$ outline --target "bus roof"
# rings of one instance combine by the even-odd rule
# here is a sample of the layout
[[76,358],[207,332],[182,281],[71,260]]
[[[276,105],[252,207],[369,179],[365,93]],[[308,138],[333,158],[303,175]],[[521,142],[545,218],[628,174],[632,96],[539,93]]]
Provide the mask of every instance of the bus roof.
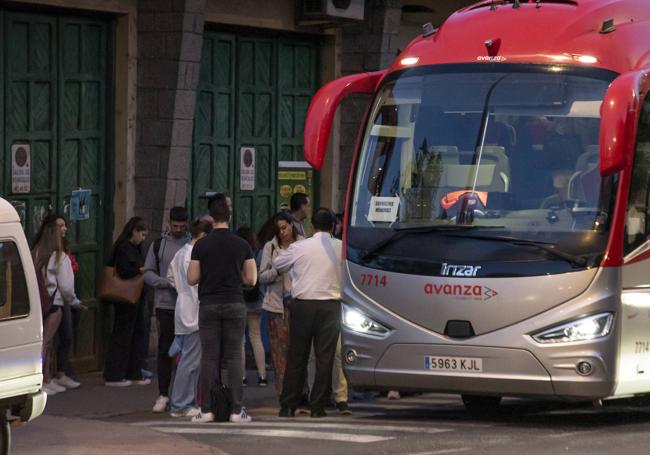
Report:
[[421,36],[412,41],[396,60],[390,71],[407,67],[440,64],[480,62],[501,62],[591,66],[610,70],[620,73],[650,66],[650,10],[647,0],[519,0],[484,0],[453,13],[434,35],[425,37]]

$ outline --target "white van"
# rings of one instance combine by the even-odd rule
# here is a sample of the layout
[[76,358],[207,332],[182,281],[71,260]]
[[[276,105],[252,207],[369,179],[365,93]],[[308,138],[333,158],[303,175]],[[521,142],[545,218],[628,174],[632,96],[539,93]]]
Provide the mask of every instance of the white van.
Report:
[[10,424],[14,421],[27,422],[41,415],[45,408],[46,396],[42,389],[42,319],[37,280],[29,248],[17,213],[11,204],[0,197],[0,454],[5,455],[10,451]]

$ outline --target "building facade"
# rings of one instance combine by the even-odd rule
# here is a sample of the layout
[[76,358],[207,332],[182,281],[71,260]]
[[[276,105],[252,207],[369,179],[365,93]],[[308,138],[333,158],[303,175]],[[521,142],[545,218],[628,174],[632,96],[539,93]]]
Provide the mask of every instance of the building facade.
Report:
[[[68,239],[81,266],[77,278],[78,295],[90,309],[78,316],[75,344],[75,366],[82,371],[100,367],[104,332],[103,309],[95,297],[96,278],[114,238],[130,216],[140,215],[150,224],[153,236],[163,231],[169,207],[186,204],[195,216],[207,211],[207,195],[225,190],[234,196],[234,225],[258,228],[278,209],[278,162],[302,161],[302,130],[311,95],[324,83],[345,74],[386,68],[408,41],[417,35],[423,22],[441,23],[451,11],[471,2],[420,0],[366,0],[363,20],[307,20],[303,15],[303,0],[25,0],[0,3],[0,29],[4,43],[0,48],[0,80],[4,95],[0,100],[0,139],[5,148],[1,154],[0,194],[12,202],[21,215],[28,237],[32,237],[46,214],[53,212],[82,219],[70,222]],[[368,98],[348,99],[338,117],[324,169],[316,174],[311,196],[316,203],[342,211],[353,147]],[[242,186],[243,149],[254,149],[253,188]],[[16,161],[17,148],[27,150],[27,166]],[[17,185],[21,171],[29,167],[22,186]],[[79,193],[87,210],[79,214]]]

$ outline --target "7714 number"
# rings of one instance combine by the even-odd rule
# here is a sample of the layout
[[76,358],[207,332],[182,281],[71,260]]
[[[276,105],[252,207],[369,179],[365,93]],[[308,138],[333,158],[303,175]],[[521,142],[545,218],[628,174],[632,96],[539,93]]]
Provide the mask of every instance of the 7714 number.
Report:
[[365,274],[360,274],[361,282],[361,286],[387,287],[387,276],[383,275],[371,274]]

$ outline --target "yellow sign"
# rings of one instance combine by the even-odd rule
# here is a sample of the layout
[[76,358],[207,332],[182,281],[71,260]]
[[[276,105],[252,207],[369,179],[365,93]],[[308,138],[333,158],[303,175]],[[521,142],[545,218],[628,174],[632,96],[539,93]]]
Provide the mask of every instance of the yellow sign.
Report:
[[278,175],[278,179],[281,180],[305,180],[307,179],[306,172],[300,171],[279,171]]

